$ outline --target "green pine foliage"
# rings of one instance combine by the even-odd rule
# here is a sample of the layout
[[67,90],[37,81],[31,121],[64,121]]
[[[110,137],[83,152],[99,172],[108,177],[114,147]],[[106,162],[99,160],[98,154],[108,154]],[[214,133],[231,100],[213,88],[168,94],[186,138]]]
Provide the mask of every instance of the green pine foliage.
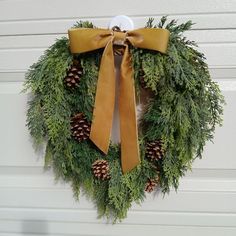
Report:
[[[221,116],[223,112],[223,108],[224,100],[217,84],[211,80],[204,55],[196,50],[196,44],[183,38],[183,32],[190,29],[192,25],[191,21],[178,25],[174,19],[170,23],[166,24],[166,19],[164,16],[158,25],[158,27],[168,29],[171,33],[169,46],[167,54],[160,57],[160,55],[146,52],[144,56],[145,60],[144,67],[146,71],[146,81],[154,81],[157,85],[154,90],[150,85],[151,89],[155,91],[155,95],[144,117],[143,121],[148,127],[145,134],[148,139],[154,140],[160,138],[164,141],[167,148],[166,156],[162,163],[161,180],[162,191],[166,192],[170,190],[170,186],[174,186],[177,190],[179,178],[183,176],[186,170],[191,168],[191,164],[196,157],[200,157],[207,140],[211,140],[216,126],[222,124]],[[151,58],[150,61],[156,60],[159,70],[155,71],[148,66],[146,58]],[[152,18],[148,23],[149,27],[157,27],[153,25]]]
[[[28,104],[27,124],[36,146],[46,143],[45,160],[45,165],[53,167],[57,178],[61,178],[71,183],[76,198],[83,192],[95,203],[98,209],[99,216],[105,216],[113,221],[120,220],[126,217],[127,213],[133,202],[140,204],[145,198],[145,186],[148,178],[155,178],[157,166],[160,173],[160,188],[164,193],[169,191],[171,187],[177,189],[179,180],[187,171],[196,157],[200,157],[204,146],[208,140],[212,140],[216,125],[221,125],[224,101],[217,84],[211,80],[206,62],[203,54],[197,51],[195,43],[187,40],[183,35],[185,31],[190,30],[192,25],[191,21],[178,25],[174,19],[168,23],[166,17],[162,17],[159,23],[155,25],[153,18],[148,21],[146,27],[153,28],[167,28],[171,32],[167,55],[161,53],[135,48],[131,48],[134,70],[135,83],[138,91],[140,86],[139,81],[140,71],[144,71],[146,88],[152,92],[139,128],[140,136],[141,164],[123,176],[120,163],[120,147],[111,143],[107,157],[103,155],[89,140],[79,143],[71,137],[70,126],[71,116],[78,112],[83,112],[88,120],[91,121],[100,61],[103,49],[83,54],[71,55],[69,48],[69,41],[65,37],[58,40],[52,45],[36,63],[32,65],[26,75],[25,91],[31,91],[31,98]],[[80,59],[83,70],[83,74],[78,88],[72,91],[65,86],[64,79],[69,68],[72,64],[74,58]],[[165,154],[164,159],[152,164],[145,156],[145,146],[148,141],[152,141],[160,139],[164,142]],[[93,174],[91,167],[96,159],[105,159],[109,162],[111,179],[103,181],[96,179]],[[73,27],[84,27],[95,28],[91,22],[77,22]]]

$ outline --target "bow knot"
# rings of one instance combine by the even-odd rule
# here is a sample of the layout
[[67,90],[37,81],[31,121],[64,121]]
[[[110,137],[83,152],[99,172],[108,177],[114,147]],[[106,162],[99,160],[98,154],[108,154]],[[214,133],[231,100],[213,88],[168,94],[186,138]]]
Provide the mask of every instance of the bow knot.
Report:
[[112,31],[113,33],[114,38],[113,43],[116,45],[124,45],[126,41],[127,33],[125,32],[116,31]]
[[118,94],[121,145],[121,161],[123,173],[125,173],[131,170],[140,163],[136,112],[135,91],[131,58],[128,41],[132,46],[146,49],[155,50],[164,53],[166,52],[169,38],[169,31],[165,29],[149,28],[139,29],[125,32],[113,31],[105,29],[74,28],[69,30],[70,47],[71,53],[82,53],[102,48],[104,48],[103,54],[101,60],[97,85],[95,101],[90,136],[90,138],[94,143],[103,153],[107,154],[110,142],[110,138],[112,126],[114,108],[115,104],[115,70],[114,61],[113,44],[124,45],[124,52],[121,64],[120,75],[119,94]]

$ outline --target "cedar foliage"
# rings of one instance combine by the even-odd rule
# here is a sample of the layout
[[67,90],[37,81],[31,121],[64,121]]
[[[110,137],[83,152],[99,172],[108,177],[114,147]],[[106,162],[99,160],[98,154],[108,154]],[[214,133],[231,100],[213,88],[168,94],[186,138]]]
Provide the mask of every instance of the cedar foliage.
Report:
[[[207,141],[212,139],[216,124],[221,126],[224,100],[216,83],[211,80],[204,55],[197,50],[195,43],[187,40],[183,35],[185,31],[190,30],[193,23],[189,21],[183,24],[179,24],[174,20],[167,22],[166,17],[162,17],[159,23],[155,26],[153,18],[148,21],[146,27],[158,27],[167,29],[171,32],[167,55],[142,49],[131,48],[132,59],[135,73],[135,79],[136,87],[139,88],[139,72],[143,70],[147,89],[152,90],[153,95],[148,104],[139,129],[140,133],[139,137],[141,154],[141,165],[123,176],[120,163],[120,150],[118,145],[110,144],[108,155],[104,157],[88,139],[78,144],[71,136],[70,127],[70,118],[78,112],[82,112],[90,123],[91,121],[98,73],[102,50],[98,50],[85,54],[71,55],[69,48],[69,41],[65,37],[57,40],[41,57],[36,63],[31,66],[26,76],[25,91],[31,91],[32,96],[28,104],[27,125],[37,147],[46,142],[45,161],[45,166],[52,166],[57,177],[69,181],[72,185],[76,199],[78,198],[81,190],[95,203],[98,209],[99,216],[104,216],[115,221],[125,218],[132,202],[141,203],[145,197],[145,187],[148,180],[156,177],[156,168],[145,156],[145,144],[151,141],[162,140],[165,150],[165,157],[156,163],[160,174],[160,187],[163,193],[169,192],[171,187],[177,189],[179,180],[191,166],[194,159],[200,156]],[[64,83],[64,79],[68,70],[73,63],[73,59],[79,59],[83,68],[83,74],[78,87],[73,91],[66,89]],[[94,178],[92,167],[94,161],[105,158],[109,162],[110,170],[110,179],[104,181]],[[77,22],[73,27],[95,27],[89,22]]]

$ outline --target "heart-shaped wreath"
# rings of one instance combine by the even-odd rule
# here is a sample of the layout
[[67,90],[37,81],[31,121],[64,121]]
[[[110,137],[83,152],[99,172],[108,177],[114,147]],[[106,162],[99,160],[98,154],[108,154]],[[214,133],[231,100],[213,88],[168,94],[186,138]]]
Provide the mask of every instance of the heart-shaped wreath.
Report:
[[[122,168],[121,161],[122,147],[118,144],[108,143],[109,148],[106,155],[90,140],[93,118],[94,106],[100,67],[105,49],[98,47],[94,50],[71,53],[71,43],[74,39],[65,37],[58,39],[30,69],[26,75],[25,91],[32,91],[32,98],[28,103],[27,124],[37,146],[46,143],[45,160],[46,166],[53,166],[56,176],[72,183],[75,196],[79,198],[80,188],[96,203],[100,217],[104,215],[115,220],[125,218],[128,210],[133,202],[141,203],[145,197],[145,192],[151,192],[156,189],[166,193],[173,187],[177,190],[179,180],[191,166],[196,157],[200,157],[206,142],[212,139],[216,124],[221,124],[224,100],[216,83],[211,80],[204,55],[196,50],[196,44],[183,36],[183,32],[189,30],[192,25],[191,21],[178,25],[174,19],[168,23],[166,17],[162,17],[158,24],[154,26],[153,19],[149,20],[145,28],[150,29],[166,29],[170,33],[166,54],[160,51],[150,50],[148,42],[145,47],[136,47],[132,40],[123,44],[112,45],[115,55],[129,53],[132,60],[133,74],[136,100],[143,105],[141,116],[138,123],[138,147],[139,151],[138,162],[127,171]],[[88,22],[78,22],[71,30],[84,29],[98,29]],[[117,31],[116,36],[123,41],[124,33],[127,38],[136,34]],[[123,132],[129,133],[129,127],[123,127]],[[82,41],[77,41],[78,45],[83,46]],[[107,110],[103,109],[103,114],[107,115]],[[130,153],[134,149],[130,144]],[[113,37],[113,33],[109,36]]]

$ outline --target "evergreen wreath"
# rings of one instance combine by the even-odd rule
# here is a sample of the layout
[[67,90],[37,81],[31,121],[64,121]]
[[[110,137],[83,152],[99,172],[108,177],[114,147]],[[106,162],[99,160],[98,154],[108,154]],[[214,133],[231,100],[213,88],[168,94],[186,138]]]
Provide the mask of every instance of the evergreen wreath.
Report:
[[[101,49],[87,53],[72,55],[69,48],[69,40],[65,37],[57,40],[40,58],[37,63],[32,65],[26,75],[25,91],[31,90],[32,96],[28,104],[27,125],[37,148],[46,142],[45,161],[45,166],[53,166],[56,176],[72,184],[75,197],[78,198],[81,190],[97,205],[99,216],[104,216],[115,221],[125,218],[132,202],[141,203],[145,197],[145,193],[160,189],[164,193],[168,193],[171,187],[178,188],[179,178],[183,176],[191,166],[195,158],[201,156],[206,141],[211,140],[216,126],[222,124],[222,118],[224,99],[217,84],[211,80],[204,55],[196,50],[196,43],[188,40],[183,36],[183,32],[190,30],[193,23],[189,21],[178,25],[176,19],[168,22],[166,17],[162,17],[159,23],[155,26],[153,18],[148,20],[146,27],[153,28],[167,28],[170,32],[170,36],[167,54],[131,47],[131,51],[137,97],[141,97],[143,91],[149,94],[139,125],[139,137],[141,164],[127,174],[122,174],[120,159],[120,148],[118,144],[111,143],[107,157],[103,155],[88,138],[90,130],[99,66],[102,53]],[[93,23],[87,22],[77,22],[73,27],[95,28]]]

